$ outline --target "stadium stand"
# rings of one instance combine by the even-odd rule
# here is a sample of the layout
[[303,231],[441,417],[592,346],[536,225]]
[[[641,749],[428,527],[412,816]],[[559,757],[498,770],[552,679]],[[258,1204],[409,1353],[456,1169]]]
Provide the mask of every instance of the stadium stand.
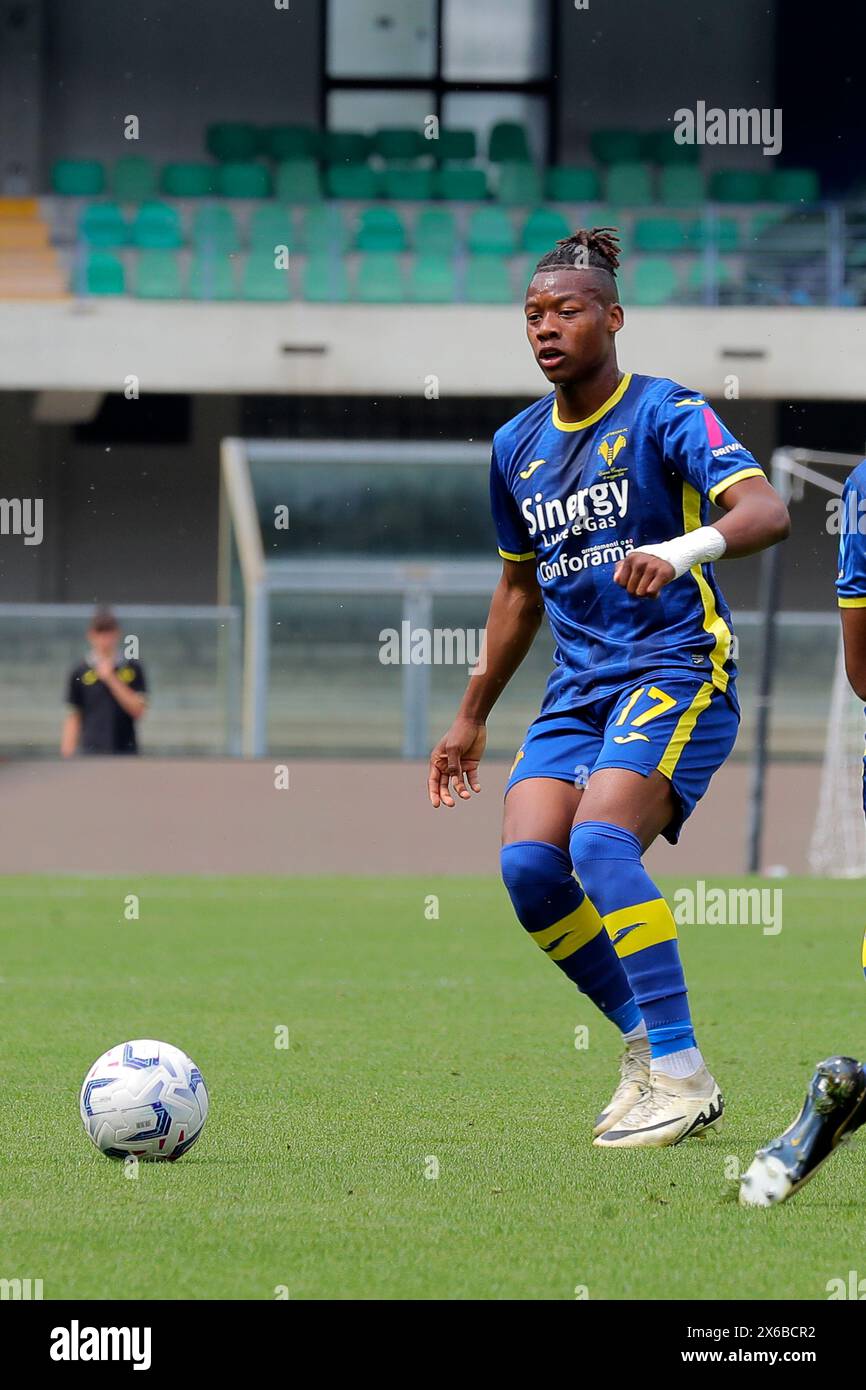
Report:
[[[499,121],[480,152],[473,130],[442,128],[437,140],[426,140],[419,128],[389,125],[373,130],[324,130],[296,123],[262,127],[222,120],[208,125],[201,142],[208,159],[170,162],[160,167],[141,155],[121,158],[110,168],[90,158],[58,160],[51,169],[51,196],[41,200],[42,218],[6,215],[2,251],[20,255],[17,293],[121,294],[282,302],[296,296],[322,302],[356,297],[367,302],[509,302],[521,296],[528,257],[539,256],[578,223],[617,225],[629,263],[621,281],[632,303],[856,303],[862,298],[864,277],[856,259],[860,237],[852,238],[844,285],[830,286],[830,209],[821,203],[818,175],[804,168],[702,170],[697,146],[677,144],[670,131],[598,130],[587,134],[592,163],[543,167],[533,160],[527,127],[516,121]],[[190,264],[145,252],[179,252],[191,246]],[[291,256],[290,270],[273,258],[284,246]],[[328,252],[346,263],[328,269],[323,259]],[[750,264],[760,249],[761,266]]]

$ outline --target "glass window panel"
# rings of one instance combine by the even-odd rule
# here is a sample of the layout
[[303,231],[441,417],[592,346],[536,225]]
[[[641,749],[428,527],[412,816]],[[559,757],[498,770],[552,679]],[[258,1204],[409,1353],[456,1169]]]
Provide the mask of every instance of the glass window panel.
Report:
[[327,69],[330,77],[431,77],[436,69],[435,0],[329,0],[328,19]]
[[536,162],[544,163],[546,159],[548,114],[545,98],[515,93],[494,91],[481,93],[454,92],[445,96],[443,102],[443,125],[447,128],[472,128],[476,133],[480,158],[486,156],[489,134],[493,125],[500,121],[516,121],[526,125],[531,152]]
[[381,127],[398,126],[413,126],[423,133],[425,117],[436,112],[432,91],[400,91],[378,90],[368,91],[330,91],[328,98],[327,121],[330,129],[373,131]]
[[[252,462],[251,476],[266,558],[276,560],[363,554],[372,558],[428,558],[497,559],[497,544],[490,514],[488,487],[489,463],[383,464],[350,463],[325,466],[311,459],[310,463]],[[275,506],[289,506],[289,529],[274,528]]]
[[448,80],[466,81],[479,80],[524,81],[547,76],[549,61],[548,5],[537,0],[472,0],[445,0],[443,16],[443,76]]

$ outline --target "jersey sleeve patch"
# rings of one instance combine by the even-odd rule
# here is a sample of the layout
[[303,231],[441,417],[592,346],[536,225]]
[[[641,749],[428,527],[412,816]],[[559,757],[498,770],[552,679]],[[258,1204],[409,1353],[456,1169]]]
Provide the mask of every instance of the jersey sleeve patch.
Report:
[[735,482],[750,476],[765,476],[756,459],[732,433],[702,397],[688,394],[684,388],[680,388],[659,402],[657,421],[658,437],[666,460],[683,478],[703,496],[713,501]]

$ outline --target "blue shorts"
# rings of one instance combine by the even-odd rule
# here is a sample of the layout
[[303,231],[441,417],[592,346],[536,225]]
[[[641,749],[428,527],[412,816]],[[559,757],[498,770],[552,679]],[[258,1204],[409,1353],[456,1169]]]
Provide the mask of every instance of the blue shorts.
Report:
[[662,834],[676,844],[681,828],[735,744],[740,718],[736,700],[707,682],[690,677],[666,674],[655,680],[648,675],[639,686],[627,687],[591,705],[540,716],[532,723],[511,769],[505,795],[518,782],[540,776],[569,782],[582,789],[593,772],[603,768],[623,768],[647,776],[656,769],[669,778],[678,802],[678,810]]

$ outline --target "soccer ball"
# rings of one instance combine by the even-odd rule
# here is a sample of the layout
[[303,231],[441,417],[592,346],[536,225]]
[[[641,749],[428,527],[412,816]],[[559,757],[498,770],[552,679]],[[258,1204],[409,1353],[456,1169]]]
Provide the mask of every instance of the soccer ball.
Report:
[[92,1066],[85,1077],[80,1096],[80,1113],[85,1129],[98,1151],[112,1158],[177,1159],[193,1145],[203,1130],[209,1107],[208,1094],[201,1072],[186,1053],[167,1043],[147,1039],[127,1042],[109,1049]]

